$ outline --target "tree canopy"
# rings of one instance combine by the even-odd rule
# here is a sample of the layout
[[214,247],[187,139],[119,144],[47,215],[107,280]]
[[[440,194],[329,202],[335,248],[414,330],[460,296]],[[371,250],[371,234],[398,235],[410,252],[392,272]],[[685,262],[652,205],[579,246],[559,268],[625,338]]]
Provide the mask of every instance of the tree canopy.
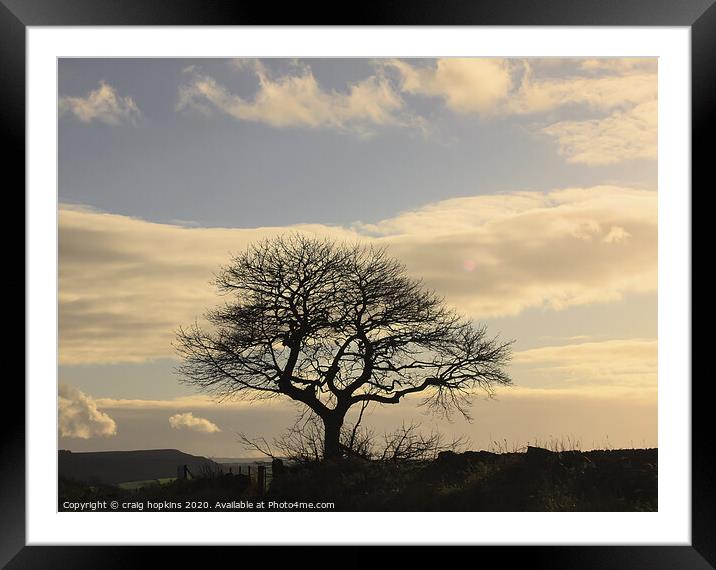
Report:
[[341,455],[338,436],[348,410],[354,405],[397,404],[408,394],[421,393],[424,404],[445,415],[455,411],[465,414],[476,389],[492,394],[496,386],[512,383],[504,368],[509,359],[511,343],[488,337],[485,325],[477,326],[448,307],[444,300],[406,272],[406,268],[383,248],[359,244],[348,244],[296,234],[263,240],[252,245],[219,270],[215,282],[226,303],[206,314],[207,326],[195,325],[178,330],[176,347],[182,359],[179,370],[184,382],[221,397],[267,398],[285,396],[303,404],[324,421],[326,457]]

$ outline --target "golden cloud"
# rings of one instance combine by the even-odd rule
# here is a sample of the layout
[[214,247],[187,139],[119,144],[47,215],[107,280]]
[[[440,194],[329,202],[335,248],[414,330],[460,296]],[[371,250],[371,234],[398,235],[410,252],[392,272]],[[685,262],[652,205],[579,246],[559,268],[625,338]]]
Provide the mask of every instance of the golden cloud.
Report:
[[383,125],[406,126],[419,126],[420,121],[403,114],[404,101],[385,77],[379,74],[351,84],[346,92],[329,91],[320,87],[309,66],[296,66],[292,72],[273,78],[258,60],[236,60],[235,65],[239,67],[249,66],[256,74],[259,81],[259,89],[253,100],[249,101],[231,92],[213,78],[191,70],[190,79],[180,87],[176,110],[191,109],[204,113],[218,111],[239,120],[260,122],[276,128],[301,127],[320,129],[335,129],[365,136],[371,135],[375,127]]
[[241,229],[179,227],[64,205],[59,214],[59,296],[60,360],[62,364],[133,362],[173,356],[171,345],[177,326],[192,322],[220,300],[210,284],[215,271],[252,241],[288,231],[299,231],[346,241],[361,241],[387,245],[391,254],[403,261],[411,274],[421,278],[461,312],[475,319],[518,314],[530,306],[557,310],[568,306],[619,300],[627,293],[657,291],[657,196],[655,192],[610,186],[594,187],[467,197],[437,202],[373,224],[357,223],[349,227],[314,225]]
[[[475,113],[488,116],[542,114],[579,105],[590,111],[601,113],[598,117],[582,120],[559,121],[543,128],[541,132],[557,138],[559,152],[571,162],[593,165],[602,165],[637,159],[657,159],[657,93],[658,87],[656,61],[652,58],[616,58],[573,60],[476,58],[446,58],[429,65],[412,64],[401,60],[387,60],[382,66],[397,71],[404,93],[443,98],[447,108],[457,113]],[[545,68],[560,66],[566,63],[577,64],[582,73],[560,76],[541,73]]]
[[424,66],[414,65],[402,60],[388,60],[382,64],[388,68],[397,70],[400,76],[402,91],[413,94],[438,97],[442,98],[449,109],[461,113],[488,113],[493,111],[508,95],[513,84],[512,72],[513,64],[510,60],[495,58],[445,58],[436,60],[434,66]]
[[141,116],[139,109],[133,99],[129,96],[123,97],[118,95],[115,89],[110,85],[104,82],[100,82],[99,87],[91,91],[84,97],[60,96],[59,101],[59,116],[70,113],[82,122],[87,123],[98,121],[110,125],[118,125],[124,122],[135,124]]
[[269,405],[273,406],[282,404],[280,400],[266,400],[256,401],[241,399],[227,399],[219,401],[208,395],[200,394],[170,399],[138,399],[116,398],[98,398],[94,400],[98,408],[104,410],[168,410],[173,411],[197,409],[236,410],[245,409],[250,406],[263,405]]
[[616,389],[630,391],[656,390],[657,384],[658,343],[656,339],[612,339],[599,342],[589,342],[559,346],[548,346],[516,352],[513,356],[513,362],[517,369],[525,371],[533,381],[541,386],[552,384],[567,389],[573,386],[582,390],[590,387],[594,390],[604,390],[611,393]]
[[542,132],[557,139],[560,154],[566,157],[568,162],[592,165],[602,165],[616,163],[629,159],[649,159],[653,160],[657,159],[658,121],[658,109],[657,100],[653,100],[638,105],[626,111],[619,111],[605,118],[580,121],[562,121],[543,128]]

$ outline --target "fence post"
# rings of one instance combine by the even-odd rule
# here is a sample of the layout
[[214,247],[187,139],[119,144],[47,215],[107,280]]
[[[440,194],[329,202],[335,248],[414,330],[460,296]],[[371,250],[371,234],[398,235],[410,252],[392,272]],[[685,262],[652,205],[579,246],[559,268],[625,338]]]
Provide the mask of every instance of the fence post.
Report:
[[258,491],[260,495],[263,495],[265,489],[266,471],[266,467],[260,464],[257,468],[257,481]]

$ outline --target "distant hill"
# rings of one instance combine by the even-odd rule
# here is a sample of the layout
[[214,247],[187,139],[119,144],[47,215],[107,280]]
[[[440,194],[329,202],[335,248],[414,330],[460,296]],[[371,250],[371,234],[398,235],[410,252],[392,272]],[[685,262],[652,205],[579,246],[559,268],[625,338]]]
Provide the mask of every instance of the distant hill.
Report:
[[204,457],[190,455],[175,449],[150,450],[91,452],[72,452],[61,449],[58,454],[58,467],[59,477],[79,481],[113,484],[124,482],[156,479],[177,476],[177,466],[187,465],[190,471],[198,474],[204,466],[215,465],[213,461]]

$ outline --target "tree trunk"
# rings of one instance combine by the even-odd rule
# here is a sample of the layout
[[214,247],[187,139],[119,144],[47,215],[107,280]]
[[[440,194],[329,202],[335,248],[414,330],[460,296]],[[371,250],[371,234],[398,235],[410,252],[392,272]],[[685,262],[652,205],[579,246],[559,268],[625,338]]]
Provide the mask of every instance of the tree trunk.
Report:
[[324,459],[333,459],[341,456],[340,441],[340,436],[341,428],[343,424],[344,416],[332,415],[323,418],[325,428],[324,451]]

